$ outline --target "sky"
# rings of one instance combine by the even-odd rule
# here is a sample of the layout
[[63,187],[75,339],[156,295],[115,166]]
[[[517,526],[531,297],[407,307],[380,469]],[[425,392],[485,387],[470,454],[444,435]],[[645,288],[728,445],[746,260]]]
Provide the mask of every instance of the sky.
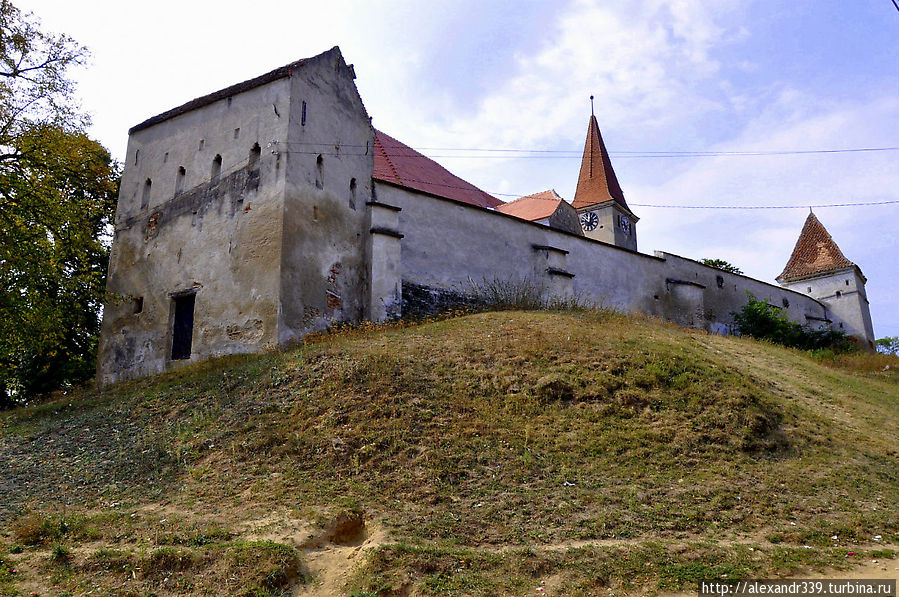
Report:
[[[595,113],[627,201],[640,220],[636,227],[640,252],[664,251],[692,258],[723,258],[757,279],[772,282],[786,264],[811,205],[898,202],[879,205],[815,208],[815,212],[845,254],[865,273],[876,337],[899,336],[899,238],[899,150],[818,153],[780,153],[834,149],[899,148],[899,12],[890,0],[573,0],[558,1],[406,0],[307,2],[157,1],[145,3],[99,0],[14,0],[15,5],[40,17],[45,30],[66,33],[91,50],[90,64],[72,73],[83,108],[93,116],[90,133],[121,160],[126,150],[128,127],[187,101],[337,45],[355,69],[359,91],[376,127],[435,158],[454,173],[505,200],[551,188],[572,201],[590,113],[589,95],[595,95]],[[710,156],[659,156],[660,152],[718,152]],[[713,205],[778,209],[704,209]],[[765,155],[724,155],[720,152],[753,152]]]

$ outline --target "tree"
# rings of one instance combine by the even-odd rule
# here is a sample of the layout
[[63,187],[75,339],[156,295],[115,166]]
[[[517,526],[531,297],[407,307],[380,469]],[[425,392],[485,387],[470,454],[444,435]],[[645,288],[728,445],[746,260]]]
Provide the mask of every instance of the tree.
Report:
[[44,34],[33,15],[24,15],[7,0],[0,0],[0,405],[4,406],[90,378],[93,373],[101,305],[105,287],[109,230],[114,210],[119,169],[106,150],[83,133],[88,119],[78,112],[72,99],[73,84],[66,77],[67,68],[82,63],[87,52],[68,37]]
[[704,258],[700,262],[706,265],[712,267],[728,272],[741,275],[743,274],[742,270],[724,260]]
[[757,300],[750,293],[748,303],[739,312],[733,313],[734,322],[741,335],[749,336],[785,346],[808,350],[828,350],[838,353],[856,351],[858,346],[843,332],[829,329],[815,330],[788,319],[785,313],[779,308],[761,300]]
[[899,337],[887,337],[876,339],[875,344],[877,351],[886,354],[899,355]]

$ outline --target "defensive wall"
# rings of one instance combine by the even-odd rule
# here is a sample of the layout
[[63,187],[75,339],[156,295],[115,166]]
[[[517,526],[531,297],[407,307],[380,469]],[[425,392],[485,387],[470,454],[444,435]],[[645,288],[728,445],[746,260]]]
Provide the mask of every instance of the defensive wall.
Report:
[[[375,186],[376,201],[399,207],[396,232],[401,235],[399,263],[392,268],[399,273],[404,287],[441,295],[446,292],[466,294],[476,287],[496,281],[516,280],[529,283],[543,290],[547,297],[577,296],[581,300],[627,312],[641,312],[715,333],[732,332],[733,314],[747,304],[749,293],[781,310],[790,319],[813,327],[826,326],[833,316],[824,304],[806,295],[744,276],[730,273],[669,253],[643,254],[515,218],[495,211],[378,182]],[[435,234],[435,222],[440,222],[441,234]]]

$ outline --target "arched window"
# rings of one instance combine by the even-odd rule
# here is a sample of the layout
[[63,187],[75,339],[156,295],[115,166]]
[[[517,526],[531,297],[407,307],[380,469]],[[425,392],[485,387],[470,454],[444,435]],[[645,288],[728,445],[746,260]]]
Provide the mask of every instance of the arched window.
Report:
[[323,169],[323,158],[321,154],[319,154],[316,160],[316,170],[317,174],[316,177],[316,187],[319,189],[323,189],[324,176]]
[[141,205],[140,203],[141,210],[147,208],[149,204],[152,183],[151,179],[147,178],[145,182],[143,188],[141,198]]
[[249,168],[255,168],[261,155],[261,149],[258,143],[255,143],[251,149],[249,154],[248,163]]
[[211,180],[213,183],[218,181],[221,174],[222,168],[222,156],[218,153],[214,158],[212,162],[211,175]]
[[175,196],[179,195],[183,192],[184,181],[186,177],[186,171],[184,167],[180,166],[177,172],[175,186]]

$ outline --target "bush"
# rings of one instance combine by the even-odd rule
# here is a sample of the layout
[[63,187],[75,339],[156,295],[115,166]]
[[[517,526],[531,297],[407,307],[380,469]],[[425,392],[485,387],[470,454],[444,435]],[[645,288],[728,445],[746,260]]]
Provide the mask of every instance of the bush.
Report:
[[854,342],[843,332],[831,330],[814,330],[789,320],[780,309],[763,301],[757,300],[750,295],[748,304],[738,313],[733,313],[735,323],[740,334],[790,347],[813,351],[839,353],[853,352],[858,349]]

